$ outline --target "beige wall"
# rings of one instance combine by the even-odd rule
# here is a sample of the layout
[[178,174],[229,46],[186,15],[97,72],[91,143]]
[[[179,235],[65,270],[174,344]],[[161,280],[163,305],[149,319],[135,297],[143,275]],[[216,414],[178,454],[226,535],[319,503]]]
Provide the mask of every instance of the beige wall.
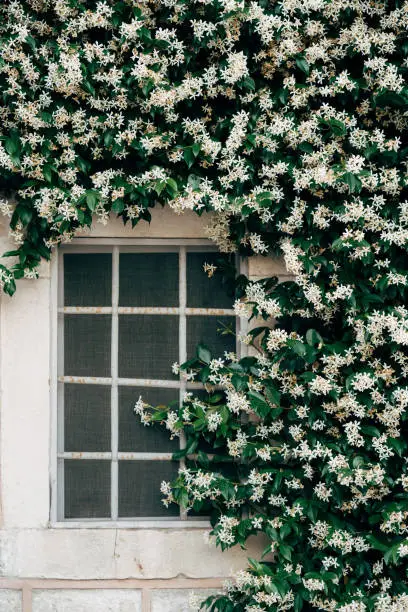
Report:
[[[50,324],[52,292],[50,265],[43,263],[39,280],[21,280],[14,298],[2,295],[0,302],[0,392],[1,410],[0,451],[1,473],[0,572],[0,612],[13,612],[183,612],[188,610],[188,593],[193,590],[218,588],[231,573],[246,565],[246,556],[256,556],[260,543],[252,542],[247,552],[236,549],[222,553],[205,540],[209,527],[172,529],[135,528],[131,529],[50,527],[51,402],[50,397],[51,328]],[[193,214],[177,215],[168,209],[153,210],[153,220],[150,226],[143,222],[133,230],[114,218],[107,226],[97,225],[86,238],[168,237],[203,238],[206,220]],[[271,266],[281,265],[261,257],[250,261],[250,274],[257,278],[269,275]],[[7,223],[0,226],[0,252],[8,250]]]

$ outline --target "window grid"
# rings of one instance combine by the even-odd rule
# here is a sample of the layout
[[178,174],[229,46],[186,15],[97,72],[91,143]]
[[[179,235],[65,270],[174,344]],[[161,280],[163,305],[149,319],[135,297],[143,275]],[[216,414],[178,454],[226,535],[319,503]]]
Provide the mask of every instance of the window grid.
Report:
[[[190,248],[186,245],[178,245],[176,249],[163,247],[143,248],[131,248],[131,252],[178,252],[179,272],[179,307],[119,307],[119,256],[121,252],[130,252],[129,249],[115,246],[103,250],[112,253],[112,305],[108,307],[88,307],[64,306],[63,257],[60,257],[58,293],[58,337],[59,347],[63,347],[64,331],[64,314],[103,314],[111,316],[111,377],[64,376],[63,350],[58,351],[59,355],[57,375],[58,385],[57,462],[57,520],[67,521],[111,523],[116,522],[124,523],[150,521],[149,517],[142,517],[134,519],[118,519],[118,498],[119,492],[118,471],[119,461],[133,460],[142,460],[156,461],[171,460],[173,453],[147,452],[119,452],[118,447],[119,430],[118,399],[118,386],[178,388],[181,403],[186,389],[198,389],[203,387],[200,383],[187,383],[183,380],[174,380],[119,378],[118,371],[119,341],[118,335],[119,315],[155,314],[160,315],[179,315],[179,363],[187,360],[187,315],[198,315],[217,316],[228,315],[235,316],[234,309],[216,308],[187,308],[187,251],[203,252],[208,250],[214,252],[214,248],[208,249],[195,245]],[[62,383],[108,385],[111,389],[111,452],[64,452],[64,387]],[[64,519],[64,463],[65,459],[88,460],[103,460],[111,462],[111,519]],[[152,519],[158,522],[164,521],[175,522],[174,517],[163,517]],[[185,511],[181,510],[179,520],[191,522]],[[185,442],[182,436],[179,441],[182,448]],[[192,519],[195,523],[201,519]],[[103,251],[98,248],[96,252]]]

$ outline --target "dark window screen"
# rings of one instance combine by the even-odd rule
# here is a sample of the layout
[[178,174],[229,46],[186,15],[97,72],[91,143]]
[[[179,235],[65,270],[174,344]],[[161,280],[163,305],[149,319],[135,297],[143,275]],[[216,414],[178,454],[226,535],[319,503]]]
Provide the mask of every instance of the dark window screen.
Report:
[[121,254],[119,272],[119,306],[148,307],[178,307],[178,285],[179,281],[178,258],[178,253],[141,253],[139,254]]
[[179,326],[179,317],[170,315],[119,315],[119,377],[131,378],[170,379],[174,378],[171,369],[172,363],[178,360],[179,352],[178,344]]
[[109,386],[64,384],[64,421],[65,451],[73,452],[77,451],[94,452],[109,452],[111,448],[111,390]]
[[232,308],[233,298],[227,294],[226,288],[222,281],[222,275],[218,271],[210,278],[203,268],[204,263],[216,265],[219,257],[216,253],[187,253],[187,307],[210,308]]
[[67,306],[111,306],[112,302],[111,294],[112,280],[112,259],[111,254],[64,254],[64,304]]
[[166,509],[161,500],[163,496],[160,490],[160,485],[163,480],[167,481],[171,481],[176,478],[179,466],[177,462],[161,461],[121,461],[119,464],[119,517],[148,517],[179,516],[179,509],[177,505],[173,505]]
[[110,489],[111,465],[109,461],[86,460],[65,460],[64,470],[65,478],[65,518],[105,518],[110,517]]
[[64,375],[79,376],[94,376],[105,377],[110,376],[111,360],[111,317],[107,315],[65,315],[64,320]]
[[177,409],[179,398],[179,389],[147,388],[125,387],[119,387],[119,451],[126,452],[175,452],[179,447],[179,439],[170,440],[169,431],[164,426],[156,425],[152,425],[146,426],[142,424],[139,417],[134,414],[134,406],[140,395],[145,402],[153,406],[173,404]]
[[222,357],[225,351],[234,351],[236,346],[235,341],[235,337],[229,333],[225,335],[221,333],[227,329],[235,333],[235,317],[231,316],[215,317],[217,316],[189,316],[187,319],[187,354],[188,358],[194,357],[196,353],[196,348],[198,344],[205,344],[210,350],[213,357]]

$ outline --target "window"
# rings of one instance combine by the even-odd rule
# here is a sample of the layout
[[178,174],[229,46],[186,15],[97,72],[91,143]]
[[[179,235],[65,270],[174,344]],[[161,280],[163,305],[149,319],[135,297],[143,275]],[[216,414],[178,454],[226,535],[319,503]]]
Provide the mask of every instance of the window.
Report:
[[203,271],[204,262],[213,263],[217,255],[205,240],[195,245],[186,239],[178,244],[145,240],[128,246],[71,246],[60,250],[58,268],[58,299],[56,397],[57,401],[56,456],[54,483],[57,493],[53,502],[54,521],[91,521],[186,520],[177,507],[165,509],[161,501],[160,482],[175,477],[179,465],[170,458],[182,441],[170,440],[167,432],[142,425],[134,415],[133,406],[140,395],[152,405],[179,403],[187,389],[199,387],[198,383],[181,382],[172,372],[171,365],[193,356],[197,344],[204,343],[217,355],[236,349],[233,335],[220,335],[217,329],[224,326],[235,328],[236,321],[231,301],[217,275],[210,280]]

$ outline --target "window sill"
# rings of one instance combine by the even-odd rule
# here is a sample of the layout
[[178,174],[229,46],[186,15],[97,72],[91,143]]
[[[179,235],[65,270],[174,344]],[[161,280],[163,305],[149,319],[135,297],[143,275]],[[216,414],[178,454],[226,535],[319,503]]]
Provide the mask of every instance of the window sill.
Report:
[[209,520],[204,518],[203,520],[198,519],[194,520],[166,519],[121,520],[117,521],[105,520],[95,520],[91,519],[58,521],[49,523],[49,529],[174,529],[200,529],[207,530],[211,528]]

